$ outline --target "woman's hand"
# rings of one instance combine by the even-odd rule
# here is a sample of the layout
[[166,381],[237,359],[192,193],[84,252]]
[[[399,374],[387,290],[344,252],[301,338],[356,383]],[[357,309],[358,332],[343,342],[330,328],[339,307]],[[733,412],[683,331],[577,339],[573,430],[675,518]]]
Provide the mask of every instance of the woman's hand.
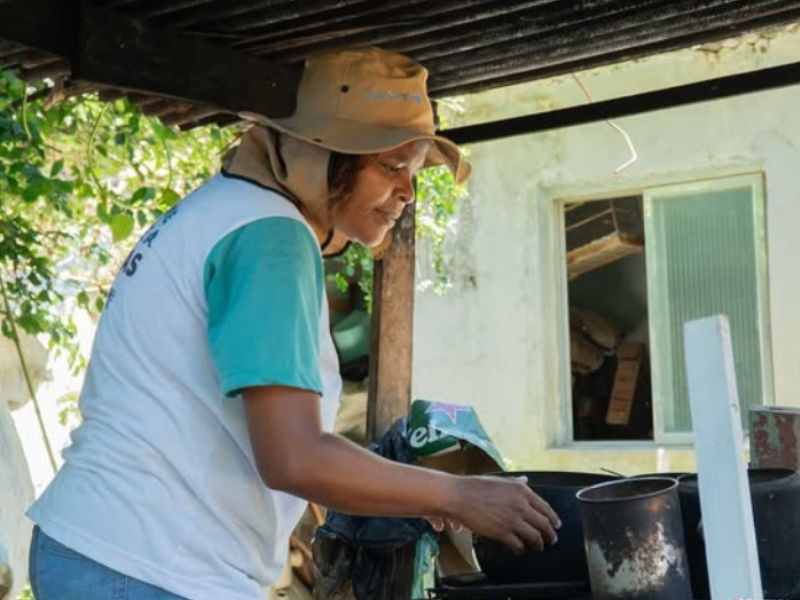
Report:
[[360,515],[426,517],[456,521],[477,533],[506,543],[513,551],[522,552],[527,547],[538,549],[555,542],[559,521],[551,507],[531,490],[522,478],[503,478],[483,476],[458,476],[388,461],[338,436],[323,432],[320,421],[319,399],[313,392],[278,386],[265,386],[243,390],[245,409],[255,462],[264,483],[270,487],[340,511]]
[[523,478],[505,478],[486,476],[470,476],[454,478],[450,513],[448,517],[461,523],[476,533],[502,542],[516,553],[523,553],[526,547],[539,551],[543,550],[546,544],[552,545],[558,541],[556,531],[561,525],[560,520],[549,504],[531,490]]

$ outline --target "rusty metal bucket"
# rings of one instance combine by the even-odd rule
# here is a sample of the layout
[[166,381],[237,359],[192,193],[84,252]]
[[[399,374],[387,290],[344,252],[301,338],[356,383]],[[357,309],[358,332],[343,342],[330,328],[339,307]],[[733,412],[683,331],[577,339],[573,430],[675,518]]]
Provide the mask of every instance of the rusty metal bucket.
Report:
[[677,480],[666,477],[643,477],[600,484],[584,489],[577,494],[580,506],[592,595],[595,600],[690,600],[692,596],[688,566],[685,550]]
[[750,463],[753,468],[788,468],[796,470],[800,469],[800,408],[794,407],[768,406],[758,405],[750,408],[750,430],[751,452]]

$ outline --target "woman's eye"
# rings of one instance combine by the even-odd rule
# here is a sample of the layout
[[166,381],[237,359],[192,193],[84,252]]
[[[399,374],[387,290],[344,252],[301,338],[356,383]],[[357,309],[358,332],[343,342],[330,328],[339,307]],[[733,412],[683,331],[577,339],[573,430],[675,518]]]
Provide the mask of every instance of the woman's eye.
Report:
[[402,170],[403,167],[394,164],[388,163],[383,163],[383,164],[387,171],[388,171],[393,174],[397,173]]

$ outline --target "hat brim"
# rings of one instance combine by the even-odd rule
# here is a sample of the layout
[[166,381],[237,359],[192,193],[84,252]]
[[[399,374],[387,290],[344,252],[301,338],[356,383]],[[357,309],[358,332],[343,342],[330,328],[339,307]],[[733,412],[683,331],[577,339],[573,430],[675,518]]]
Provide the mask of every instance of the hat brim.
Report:
[[453,142],[444,137],[425,133],[415,129],[385,127],[338,118],[297,116],[284,119],[271,119],[257,113],[247,112],[240,112],[239,116],[243,119],[271,127],[316,146],[345,154],[373,154],[388,151],[413,141],[428,140],[433,142],[426,157],[425,167],[444,165],[448,167],[457,183],[464,183],[471,173],[471,167],[463,158],[459,149]]

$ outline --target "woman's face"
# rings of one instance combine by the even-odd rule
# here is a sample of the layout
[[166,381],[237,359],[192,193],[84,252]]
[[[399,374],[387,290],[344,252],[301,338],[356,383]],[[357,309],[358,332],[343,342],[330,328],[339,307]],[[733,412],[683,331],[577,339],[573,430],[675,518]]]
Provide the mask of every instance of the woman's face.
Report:
[[351,240],[355,240],[369,247],[377,246],[397,221],[406,205],[414,201],[413,176],[423,166],[431,141],[417,141],[377,155],[365,166],[357,172],[352,192],[333,208],[332,217],[334,228]]

